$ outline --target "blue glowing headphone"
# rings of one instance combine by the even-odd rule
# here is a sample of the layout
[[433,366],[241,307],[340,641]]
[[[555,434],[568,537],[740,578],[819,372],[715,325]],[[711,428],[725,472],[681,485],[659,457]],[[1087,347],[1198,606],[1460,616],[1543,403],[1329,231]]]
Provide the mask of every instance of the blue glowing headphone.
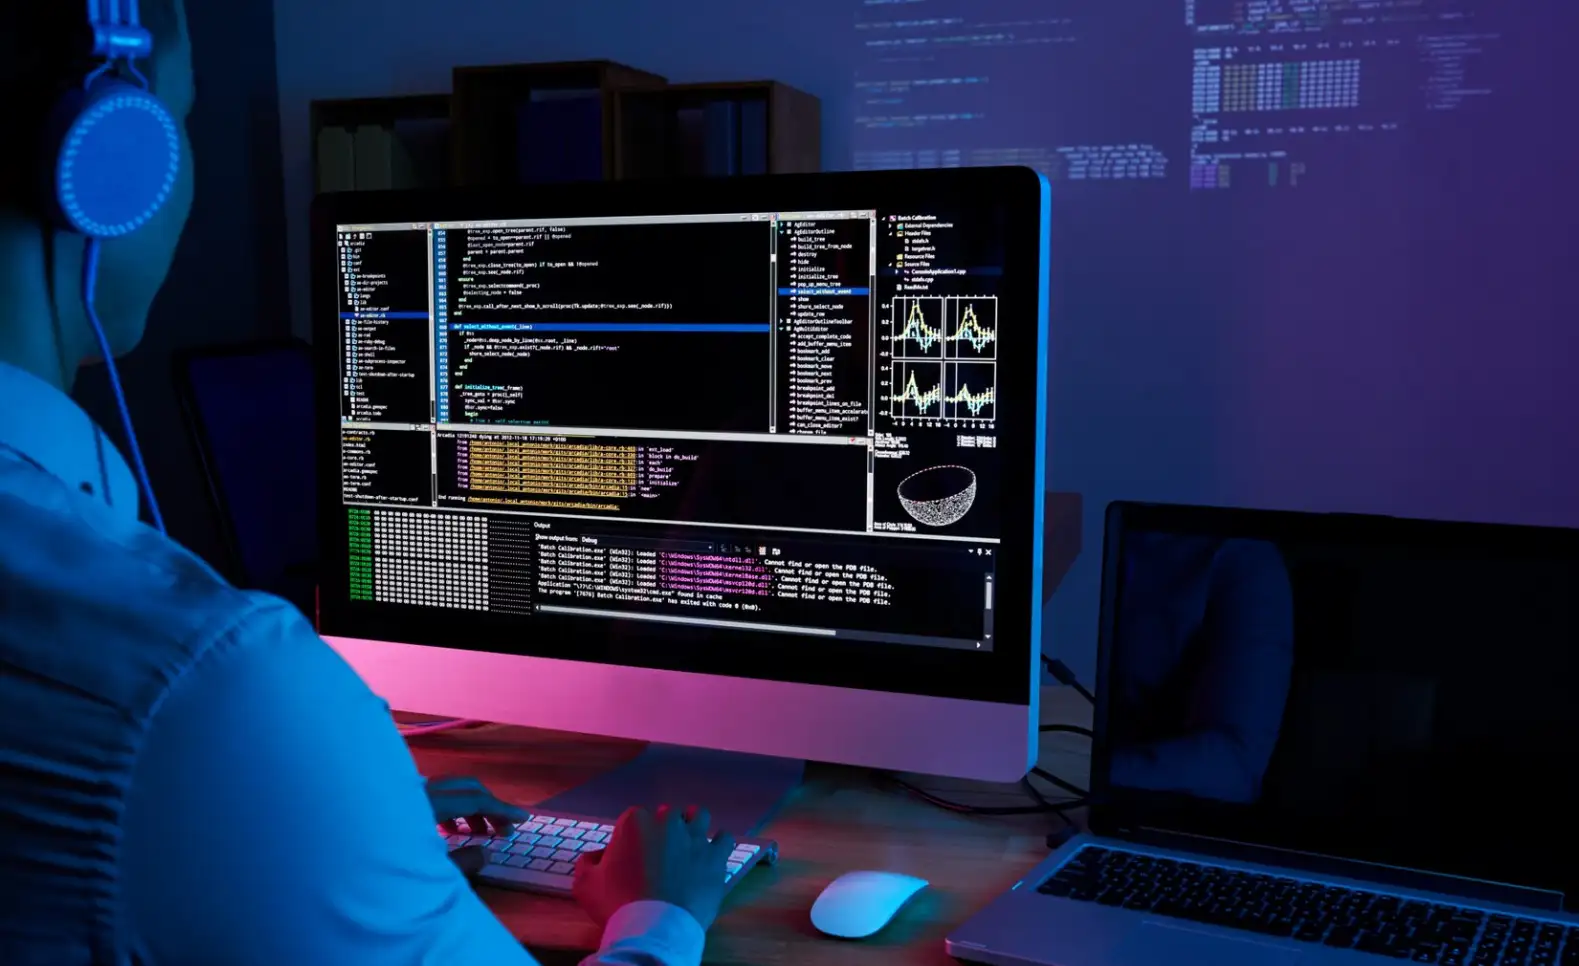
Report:
[[153,95],[134,61],[152,55],[151,33],[141,27],[137,0],[86,0],[94,57],[101,62],[84,79],[64,96],[53,112],[46,149],[56,217],[61,227],[95,240],[125,236],[146,224],[168,200],[182,165],[178,123],[161,101]]
[[83,268],[82,293],[86,312],[103,357],[122,420],[133,467],[154,526],[164,533],[164,524],[149,481],[112,354],[94,305],[101,240],[130,235],[150,221],[169,199],[182,166],[181,136],[176,119],[153,93],[135,61],[152,55],[152,35],[140,25],[138,0],[87,0],[87,15],[96,67],[64,96],[51,115],[44,145],[50,189],[45,193],[58,228],[87,237]]

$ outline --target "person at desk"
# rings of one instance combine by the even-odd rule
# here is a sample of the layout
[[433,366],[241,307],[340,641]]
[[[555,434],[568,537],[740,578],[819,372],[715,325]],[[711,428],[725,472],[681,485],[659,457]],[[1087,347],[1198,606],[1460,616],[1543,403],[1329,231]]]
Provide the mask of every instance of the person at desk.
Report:
[[1288,573],[1278,548],[1260,541],[1162,533],[1136,533],[1126,539],[1112,666],[1116,712],[1110,780],[1117,787],[1179,793],[1225,802],[1251,804],[1259,799],[1263,779],[1279,735],[1293,664],[1293,605]]
[[[174,255],[194,194],[184,126],[195,96],[188,35],[180,0],[142,0],[154,52],[141,62],[105,59],[145,42],[131,23],[137,4],[14,0],[0,42],[0,70],[15,98],[0,166],[0,708],[0,962],[12,964],[336,964],[529,964],[532,959],[475,895],[434,826],[458,818],[500,825],[523,817],[473,781],[423,781],[384,706],[288,604],[232,588],[196,557],[139,520],[138,481],[98,427],[68,397],[81,360],[119,356],[136,346]],[[625,816],[608,849],[581,869],[576,896],[604,929],[601,950],[587,962],[617,966],[695,966],[722,894],[729,837],[707,842],[705,813]],[[138,153],[165,154],[165,170],[179,170],[158,211],[128,234],[84,228],[79,197],[55,183],[98,136],[124,139],[99,158],[104,182],[75,185],[115,207]],[[133,83],[140,69],[174,122],[168,126],[133,87],[78,116],[87,136],[50,143],[47,130],[62,99],[120,76]],[[150,119],[154,117],[153,143],[127,134]]]

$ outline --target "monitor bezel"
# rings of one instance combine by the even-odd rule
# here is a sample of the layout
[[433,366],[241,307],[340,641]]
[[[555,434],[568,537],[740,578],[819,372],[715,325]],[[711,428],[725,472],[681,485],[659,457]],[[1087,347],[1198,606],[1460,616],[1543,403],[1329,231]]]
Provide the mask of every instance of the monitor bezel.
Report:
[[[573,184],[531,187],[337,193],[315,198],[311,220],[312,336],[317,352],[317,450],[319,461],[320,632],[329,637],[382,641],[619,666],[1027,706],[1034,702],[1041,602],[1041,542],[1047,386],[1046,303],[1047,188],[1045,178],[1026,168],[982,168]],[[334,254],[337,226],[537,218],[633,216],[691,213],[868,209],[921,213],[982,204],[1003,206],[1008,227],[1002,301],[1037,314],[1037,323],[1000,362],[1008,386],[1036,387],[1027,406],[1004,409],[998,420],[1003,475],[994,650],[983,653],[901,645],[876,647],[852,660],[807,660],[804,639],[738,632],[713,632],[666,640],[662,651],[641,646],[653,625],[542,616],[531,617],[532,642],[508,647],[470,630],[457,642],[450,613],[412,608],[377,616],[350,613],[340,496],[339,449],[339,326]],[[501,635],[509,619],[483,617],[467,623]]]

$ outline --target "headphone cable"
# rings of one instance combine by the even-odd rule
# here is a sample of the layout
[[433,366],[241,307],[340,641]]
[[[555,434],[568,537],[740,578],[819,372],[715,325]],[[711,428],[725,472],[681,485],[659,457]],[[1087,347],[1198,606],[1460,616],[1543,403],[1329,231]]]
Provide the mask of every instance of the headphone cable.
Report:
[[90,237],[87,241],[82,272],[82,294],[88,320],[107,370],[110,386],[120,415],[128,450],[142,496],[148,509],[152,524],[161,534],[166,534],[164,522],[153,491],[135,432],[113,354],[94,304],[101,249],[100,239]]

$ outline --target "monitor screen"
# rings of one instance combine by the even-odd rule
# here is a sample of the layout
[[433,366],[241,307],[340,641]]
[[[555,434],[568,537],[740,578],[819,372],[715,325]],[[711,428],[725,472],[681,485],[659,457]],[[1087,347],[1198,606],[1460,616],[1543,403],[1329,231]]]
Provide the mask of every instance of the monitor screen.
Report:
[[365,638],[577,657],[576,641],[603,641],[605,660],[658,665],[696,648],[755,650],[805,664],[887,662],[941,669],[989,660],[998,646],[995,610],[1005,468],[1000,401],[1032,409],[1036,386],[1000,359],[1039,352],[1035,304],[1015,304],[1004,283],[1013,216],[1001,201],[924,207],[763,208],[495,218],[336,225],[334,246],[339,354],[337,541],[348,573],[333,632]]
[[1579,663],[1579,532],[1366,518],[1141,507],[1122,515],[1104,682],[1108,783],[1134,823],[1305,852],[1579,895],[1574,850],[1551,836],[1579,811],[1572,770],[1579,711],[1570,694]]

